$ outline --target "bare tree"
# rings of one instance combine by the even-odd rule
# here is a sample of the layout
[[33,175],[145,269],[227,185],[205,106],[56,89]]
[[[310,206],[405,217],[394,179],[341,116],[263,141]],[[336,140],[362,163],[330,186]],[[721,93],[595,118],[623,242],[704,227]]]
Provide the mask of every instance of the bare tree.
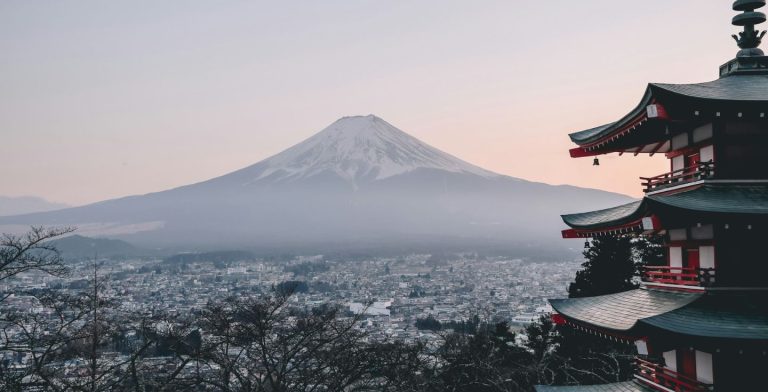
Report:
[[[0,313],[0,352],[9,353],[26,358],[25,366],[13,368],[0,363],[0,390],[35,390],[63,392],[140,391],[159,390],[172,383],[178,372],[167,375],[160,371],[168,366],[177,366],[173,358],[149,358],[150,349],[161,340],[178,340],[176,331],[162,326],[170,325],[163,315],[149,316],[117,311],[120,301],[102,296],[106,279],[99,275],[99,264],[94,261],[90,289],[73,295],[51,290],[24,297],[33,304],[25,307],[7,306]],[[118,353],[114,350],[115,344],[130,331],[137,337],[131,346]]]
[[291,294],[278,291],[272,295],[255,298],[234,298],[222,303],[207,305],[199,324],[204,333],[200,352],[194,364],[201,386],[206,389],[227,392],[233,391],[276,392],[301,391],[383,391],[396,390],[409,379],[404,375],[418,368],[415,364],[419,359],[418,351],[411,346],[399,345],[389,341],[378,341],[360,327],[361,314],[345,314],[338,306],[323,306],[309,310],[291,308],[289,300]]
[[33,227],[26,233],[22,235],[2,234],[0,238],[0,281],[4,280],[24,272],[32,270],[39,270],[57,276],[65,275],[68,271],[62,260],[60,253],[51,240],[74,231],[76,229],[70,227],[56,228],[37,227]]

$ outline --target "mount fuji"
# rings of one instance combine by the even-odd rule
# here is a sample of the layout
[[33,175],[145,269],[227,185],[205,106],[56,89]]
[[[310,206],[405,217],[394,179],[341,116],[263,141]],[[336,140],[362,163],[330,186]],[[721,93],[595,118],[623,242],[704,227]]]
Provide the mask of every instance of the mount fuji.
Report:
[[315,135],[282,152],[243,169],[206,181],[160,192],[105,201],[84,206],[54,211],[0,218],[0,228],[36,224],[77,226],[82,235],[118,237],[145,246],[180,246],[202,248],[229,246],[274,249],[297,247],[341,247],[437,245],[448,244],[452,247],[521,244],[531,241],[546,241],[557,237],[561,228],[560,213],[592,209],[630,201],[627,196],[597,190],[537,183],[498,174],[471,164],[428,145],[374,115],[341,118]]
[[360,182],[369,182],[408,173],[420,169],[431,169],[445,171],[451,173],[465,173],[490,178],[498,175],[470,164],[434,148],[409,135],[376,116],[364,116],[344,117],[303,142],[243,171],[254,176],[253,181],[269,178],[273,181],[291,181],[309,178],[322,173],[332,173],[354,185]]

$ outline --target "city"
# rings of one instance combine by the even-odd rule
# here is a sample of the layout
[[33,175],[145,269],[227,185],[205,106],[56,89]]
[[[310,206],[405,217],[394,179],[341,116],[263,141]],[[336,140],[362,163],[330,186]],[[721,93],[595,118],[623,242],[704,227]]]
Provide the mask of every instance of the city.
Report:
[[765,0],[643,0],[640,5],[599,0],[539,2],[383,1],[211,2],[197,0],[73,2],[5,1],[0,6],[0,173],[0,392],[735,392],[764,390],[768,359],[768,271],[763,242],[768,234],[768,58],[762,48]]
[[[228,297],[266,293],[287,282],[301,283],[301,287],[292,295],[291,305],[303,309],[309,309],[324,304],[337,304],[351,311],[366,314],[364,325],[373,336],[384,335],[408,341],[439,339],[433,332],[416,328],[416,320],[431,317],[442,323],[468,321],[477,316],[484,323],[506,322],[519,329],[552,311],[545,299],[567,295],[566,288],[579,266],[579,262],[534,262],[497,257],[480,257],[469,254],[441,258],[424,255],[409,255],[404,257],[346,261],[325,260],[322,255],[296,257],[290,260],[213,262],[202,261],[170,263],[159,260],[83,260],[71,266],[72,272],[68,277],[60,278],[41,273],[30,273],[4,281],[0,286],[2,292],[32,292],[36,290],[55,289],[74,294],[80,293],[92,286],[92,275],[97,264],[97,278],[103,285],[101,297],[119,302],[116,312],[187,314],[199,312],[210,302],[220,301]],[[26,308],[39,306],[31,296],[11,295],[3,304],[3,308]]]

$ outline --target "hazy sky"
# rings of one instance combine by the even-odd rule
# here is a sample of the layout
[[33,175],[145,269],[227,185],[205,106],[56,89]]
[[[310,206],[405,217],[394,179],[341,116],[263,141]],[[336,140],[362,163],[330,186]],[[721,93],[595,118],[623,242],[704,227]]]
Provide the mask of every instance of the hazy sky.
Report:
[[70,204],[82,204],[125,195],[152,192],[211,178],[256,162],[301,141],[342,116],[373,113],[426,142],[477,165],[503,174],[556,184],[565,183],[640,195],[638,176],[658,174],[668,169],[663,157],[607,156],[594,168],[590,159],[570,159],[568,133],[614,121],[636,106],[648,82],[698,82],[716,79],[718,66],[733,57],[738,50],[730,35],[738,30],[730,24],[732,0],[560,0],[452,1],[448,0],[176,1],[1,1],[0,8],[0,195],[35,195]]

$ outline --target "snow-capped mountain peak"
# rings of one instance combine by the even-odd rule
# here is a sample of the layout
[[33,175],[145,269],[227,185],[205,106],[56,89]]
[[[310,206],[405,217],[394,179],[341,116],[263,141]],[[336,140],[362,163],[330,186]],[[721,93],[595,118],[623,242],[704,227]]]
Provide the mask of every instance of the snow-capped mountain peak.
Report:
[[321,173],[332,172],[349,181],[374,180],[386,178],[420,169],[435,169],[458,173],[467,173],[489,178],[499,175],[468,163],[428,145],[400,130],[375,115],[361,116],[343,117],[310,138],[260,163],[260,172],[254,181],[268,177],[281,180],[292,180],[309,177]]
[[629,197],[591,190],[523,181],[487,171],[427,145],[374,116],[342,118],[310,138],[283,152],[248,167],[202,182],[144,195],[126,197],[63,210],[0,218],[0,226],[15,228],[33,226],[76,226],[94,236],[130,235],[131,239],[150,247],[217,248],[226,246],[270,249],[330,249],[332,253],[340,250],[356,252],[358,245],[380,250],[382,246],[400,250],[423,245],[440,250],[466,245],[468,249],[506,244],[513,238],[517,241],[539,240],[557,232],[562,224],[557,215],[563,211],[580,211],[629,202]]

